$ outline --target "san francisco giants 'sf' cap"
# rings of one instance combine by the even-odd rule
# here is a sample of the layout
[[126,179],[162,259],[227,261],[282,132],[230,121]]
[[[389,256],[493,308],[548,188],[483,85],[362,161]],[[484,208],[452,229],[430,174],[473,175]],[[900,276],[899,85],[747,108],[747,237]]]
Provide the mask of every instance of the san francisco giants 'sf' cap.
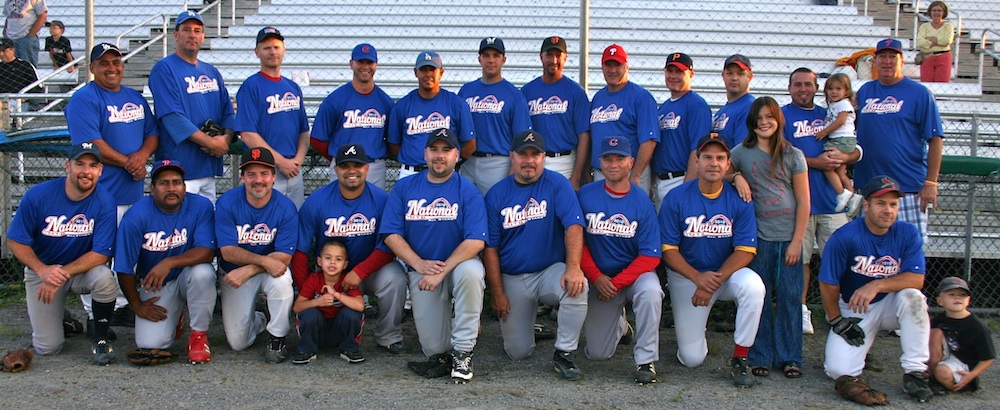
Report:
[[359,164],[366,164],[370,162],[365,150],[361,144],[346,144],[339,147],[337,153],[335,160],[335,164],[339,166],[345,163],[351,162]]
[[558,36],[553,36],[543,40],[540,51],[543,53],[551,49],[557,49],[565,53],[567,52],[567,45],[565,39]]
[[243,153],[240,168],[241,172],[246,166],[253,164],[257,164],[272,168],[275,168],[275,163],[273,155],[269,149],[259,147],[255,147],[248,150]]

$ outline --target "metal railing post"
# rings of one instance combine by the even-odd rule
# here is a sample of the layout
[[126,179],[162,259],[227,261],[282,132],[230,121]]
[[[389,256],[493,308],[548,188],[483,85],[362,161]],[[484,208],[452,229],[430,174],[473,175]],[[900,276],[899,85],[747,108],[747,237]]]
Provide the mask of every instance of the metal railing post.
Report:
[[586,92],[588,88],[589,44],[589,38],[590,34],[589,27],[589,17],[590,7],[589,0],[581,0],[580,5],[580,55],[579,82]]

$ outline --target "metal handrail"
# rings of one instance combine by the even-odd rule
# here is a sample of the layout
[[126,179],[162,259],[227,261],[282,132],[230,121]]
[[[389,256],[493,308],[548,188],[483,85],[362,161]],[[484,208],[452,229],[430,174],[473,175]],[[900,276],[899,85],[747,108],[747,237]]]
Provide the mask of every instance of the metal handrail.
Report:
[[1000,60],[1000,55],[986,48],[987,33],[991,33],[1000,38],[1000,31],[988,28],[983,30],[979,46],[979,50],[980,52],[978,78],[980,88],[982,87],[983,83],[984,68],[983,67],[985,60],[985,56],[989,55],[996,60]]
[[[953,69],[950,78],[956,79],[959,69],[959,53],[956,51],[960,50],[961,38],[963,27],[963,17],[956,11],[949,10],[949,15],[953,15],[957,17],[957,26],[955,26],[955,35],[954,46],[951,48],[953,57]],[[914,10],[913,39],[911,45],[916,50],[917,37],[920,21],[931,22],[930,18],[920,12],[920,0],[914,0],[913,6]]]
[[134,31],[144,27],[153,20],[159,18],[166,18],[166,13],[162,13],[160,14],[151,16],[141,22],[136,24],[130,28],[124,31],[116,37],[115,41],[115,45],[120,48],[121,46],[120,42],[123,37],[128,34]]
[[41,85],[46,81],[54,77],[58,74],[62,72],[67,70],[70,66],[74,65],[84,60],[86,56],[80,56],[55,70],[51,73],[22,88],[18,93],[27,93],[29,90]]

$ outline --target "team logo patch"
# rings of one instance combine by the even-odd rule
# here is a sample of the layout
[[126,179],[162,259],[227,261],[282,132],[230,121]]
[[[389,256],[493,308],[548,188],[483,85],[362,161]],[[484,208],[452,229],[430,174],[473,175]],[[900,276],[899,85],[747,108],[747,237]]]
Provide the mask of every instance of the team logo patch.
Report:
[[885,256],[877,257],[873,255],[859,255],[854,257],[854,263],[851,268],[852,272],[871,278],[884,278],[893,276],[899,273],[901,265],[899,260],[890,256]]
[[529,198],[528,202],[524,206],[516,205],[501,209],[500,213],[503,218],[502,229],[509,229],[518,227],[524,225],[530,221],[544,219],[547,215],[547,200],[538,201],[533,198]]
[[437,198],[428,203],[428,199],[416,199],[407,201],[407,209],[405,216],[405,221],[430,221],[428,222],[458,220],[459,204],[452,204],[445,198]]
[[327,218],[324,222],[328,228],[324,232],[325,236],[330,238],[335,237],[354,237],[374,235],[377,231],[377,218],[373,217],[369,218],[365,215],[361,213],[356,213],[349,216],[343,216]]
[[887,96],[885,99],[873,98],[866,99],[864,106],[861,111],[861,113],[887,114],[899,113],[903,109],[904,100],[898,100],[892,96]]
[[605,218],[606,214],[602,212],[596,213],[588,213],[584,215],[587,222],[587,232],[594,235],[628,238],[634,237],[637,231],[638,221],[629,221],[627,217],[621,213],[615,214]]
[[546,100],[539,98],[528,101],[530,115],[549,114],[562,114],[568,112],[569,100],[563,100],[558,96],[553,95]]
[[618,121],[624,109],[617,107],[617,104],[611,104],[606,108],[602,106],[592,110],[591,123],[602,123]]
[[467,98],[466,100],[470,107],[470,111],[474,113],[500,114],[502,111],[506,101],[500,101],[495,95],[490,95],[481,98],[478,96]]
[[371,48],[367,45],[363,45],[365,46],[362,46],[362,52],[365,53],[369,53]]
[[301,106],[301,98],[292,92],[286,92],[282,95],[275,94],[267,96],[265,100],[269,105],[266,111],[268,114],[272,114],[289,111],[299,110]]
[[681,116],[677,115],[672,111],[664,115],[660,115],[659,120],[659,128],[662,130],[670,130],[677,129],[679,125],[681,120]]
[[116,105],[107,105],[108,117],[107,119],[109,123],[129,123],[146,118],[145,117],[145,111],[143,106],[132,102],[128,102],[119,109]]
[[814,137],[816,133],[825,128],[825,121],[822,119],[815,119],[811,121],[807,120],[794,121],[792,124],[795,130],[792,138]]
[[360,109],[346,111],[343,114],[345,119],[342,125],[344,129],[357,128],[384,128],[387,116],[382,114],[374,108],[366,110],[363,114]]
[[409,117],[404,120],[407,125],[406,135],[415,135],[424,134],[438,129],[447,128],[451,128],[451,120],[450,116],[445,116],[438,112],[433,112],[425,118],[420,115],[413,117]]
[[[277,234],[277,228],[269,228],[266,223],[260,223],[253,226],[246,224],[236,226],[237,236],[237,241],[238,245],[255,246],[260,246],[272,244]],[[254,153],[259,155],[259,151],[255,149],[256,153]]]
[[206,75],[202,75],[198,77],[192,76],[184,77],[184,80],[187,84],[186,92],[189,94],[203,94],[211,92],[219,92],[218,79],[211,78]]
[[179,230],[174,229],[173,234],[168,236],[165,231],[149,232],[142,235],[145,241],[141,247],[144,250],[154,252],[164,252],[176,248],[185,246],[188,241],[188,232],[186,227]]
[[716,117],[713,121],[712,128],[713,131],[719,131],[725,129],[727,125],[730,118],[726,113],[722,113]]
[[731,219],[723,214],[717,214],[708,219],[706,215],[690,216],[685,218],[686,227],[682,233],[685,237],[694,238],[731,238],[733,235],[733,223]]
[[78,237],[89,236],[93,234],[95,221],[93,219],[89,219],[83,214],[77,214],[71,217],[64,215],[59,215],[47,216],[44,220],[47,226],[40,231],[43,236],[52,237]]

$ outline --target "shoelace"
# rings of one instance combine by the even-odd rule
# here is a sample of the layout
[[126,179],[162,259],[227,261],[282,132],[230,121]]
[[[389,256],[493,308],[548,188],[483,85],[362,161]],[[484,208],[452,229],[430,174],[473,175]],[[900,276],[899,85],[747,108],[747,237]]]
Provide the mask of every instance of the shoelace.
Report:
[[469,356],[462,359],[458,360],[457,359],[456,368],[459,370],[465,371],[469,371],[471,366],[471,356]]

